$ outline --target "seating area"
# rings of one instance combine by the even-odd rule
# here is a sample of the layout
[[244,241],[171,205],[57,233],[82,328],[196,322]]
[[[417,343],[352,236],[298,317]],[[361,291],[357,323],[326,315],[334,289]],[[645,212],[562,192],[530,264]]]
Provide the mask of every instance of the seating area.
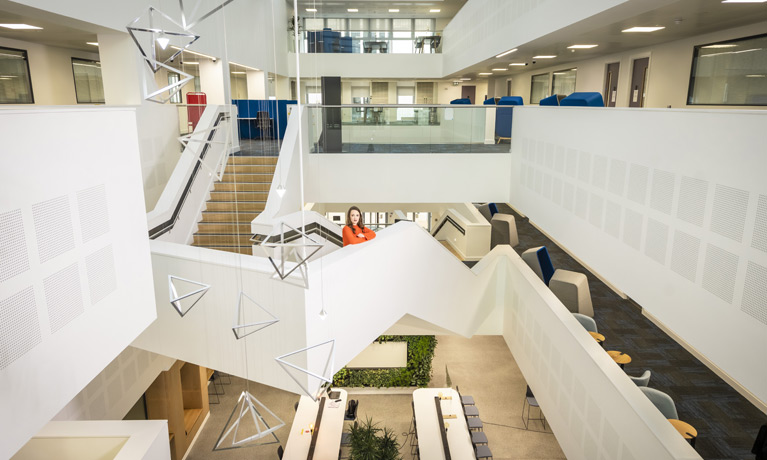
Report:
[[326,28],[321,31],[307,31],[308,47],[307,53],[353,53],[360,52],[353,41],[352,37],[342,36],[340,32],[333,31],[332,29]]

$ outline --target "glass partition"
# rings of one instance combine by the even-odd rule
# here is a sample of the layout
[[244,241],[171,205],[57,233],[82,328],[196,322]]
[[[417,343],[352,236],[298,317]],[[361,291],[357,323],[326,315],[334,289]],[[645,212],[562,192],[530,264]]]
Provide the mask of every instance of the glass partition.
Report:
[[300,53],[371,53],[392,54],[441,53],[442,31],[435,30],[436,22],[433,18],[414,19],[410,18],[316,18],[309,17],[301,19],[303,25],[300,43]]
[[[332,106],[308,105],[309,127],[308,137],[311,153],[507,153],[511,151],[509,142],[496,143],[495,128],[495,107],[448,105],[423,105],[401,104],[397,105],[352,105]],[[341,119],[340,125],[324,121]],[[413,97],[404,94],[403,98]]]
[[101,66],[99,61],[88,60],[76,58],[71,58],[72,64],[75,87],[76,99],[78,104],[85,103],[94,103],[101,104],[105,103]]
[[0,47],[0,104],[30,104],[34,102],[30,78],[29,67],[26,51],[8,48]]

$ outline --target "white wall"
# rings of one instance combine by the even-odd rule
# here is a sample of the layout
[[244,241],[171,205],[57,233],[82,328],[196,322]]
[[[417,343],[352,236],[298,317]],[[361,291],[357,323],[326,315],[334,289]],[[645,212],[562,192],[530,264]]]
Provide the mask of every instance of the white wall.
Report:
[[[339,76],[343,78],[370,78],[374,76],[376,80],[393,78],[422,79],[438,79],[443,77],[442,64],[443,54],[395,54],[323,53],[299,53],[300,60],[301,78],[318,78],[324,76]],[[296,77],[295,60],[295,53],[288,53],[289,76]]]
[[0,429],[3,433],[0,456],[6,459],[53,417],[153,321],[155,314],[134,109],[106,108],[43,108],[22,110],[0,110],[0,138],[4,139],[0,154],[5,159],[0,175],[0,219],[3,223],[0,246],[14,249],[0,260],[0,318],[2,357],[0,372]]
[[765,156],[754,154],[767,145],[767,113],[759,111],[725,111],[648,109],[642,110],[530,106],[515,112],[512,143],[513,158],[510,203],[611,283],[637,301],[643,308],[742,386],[764,405],[767,400],[767,367],[753,365],[752,351],[767,349],[767,310],[763,299],[767,298],[767,247],[764,236],[767,231],[767,190],[763,175],[767,165]]
[[93,53],[69,49],[43,45],[0,37],[0,46],[18,49],[26,50],[29,64],[29,70],[34,100],[34,105],[77,105],[71,57],[93,60],[99,60],[99,55],[95,47]]

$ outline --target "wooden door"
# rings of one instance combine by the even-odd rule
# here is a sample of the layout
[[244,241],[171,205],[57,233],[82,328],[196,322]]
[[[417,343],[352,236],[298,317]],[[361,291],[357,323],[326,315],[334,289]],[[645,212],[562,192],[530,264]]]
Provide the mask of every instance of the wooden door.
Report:
[[473,105],[476,101],[476,95],[475,97],[476,87],[474,86],[462,86],[461,98],[469,98]]
[[618,79],[620,66],[619,62],[607,64],[605,79],[605,83],[603,95],[606,107],[616,107]]
[[647,90],[647,78],[649,63],[649,57],[634,60],[632,74],[631,89],[629,103],[629,107],[644,107]]

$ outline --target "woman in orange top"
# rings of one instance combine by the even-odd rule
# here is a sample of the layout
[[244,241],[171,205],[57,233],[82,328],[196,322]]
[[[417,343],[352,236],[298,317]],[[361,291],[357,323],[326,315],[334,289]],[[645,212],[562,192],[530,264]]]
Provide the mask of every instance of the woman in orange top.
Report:
[[374,231],[366,227],[365,227],[361,212],[359,208],[353,205],[347,212],[346,220],[346,224],[343,228],[343,245],[357,244],[374,239],[376,235]]

